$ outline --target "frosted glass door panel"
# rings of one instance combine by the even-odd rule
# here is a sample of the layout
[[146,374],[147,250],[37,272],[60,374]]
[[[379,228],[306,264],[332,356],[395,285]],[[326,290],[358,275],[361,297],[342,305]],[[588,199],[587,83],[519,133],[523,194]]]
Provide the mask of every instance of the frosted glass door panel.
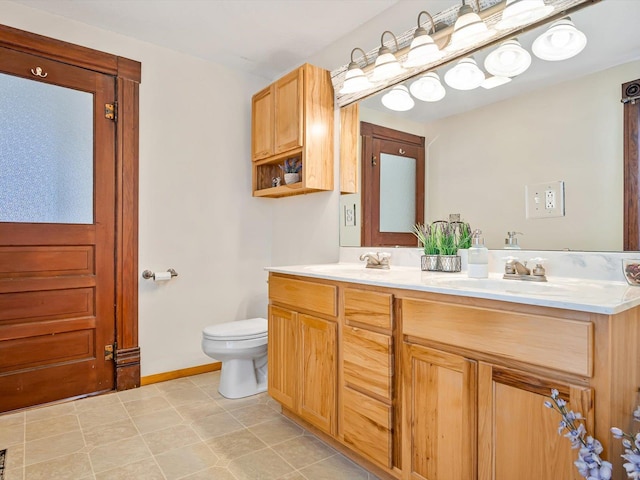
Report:
[[416,218],[415,204],[416,192],[416,159],[384,153],[380,153],[380,232],[411,232]]
[[4,74],[0,74],[0,222],[92,224],[94,207],[93,162],[93,94]]

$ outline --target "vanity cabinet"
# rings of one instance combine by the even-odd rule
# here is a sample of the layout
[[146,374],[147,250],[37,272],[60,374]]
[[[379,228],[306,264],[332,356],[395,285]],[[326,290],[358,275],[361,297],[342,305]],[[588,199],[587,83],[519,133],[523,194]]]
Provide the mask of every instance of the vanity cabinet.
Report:
[[408,431],[404,438],[405,454],[405,478],[437,480],[462,478],[488,480],[531,480],[545,478],[564,480],[579,478],[573,464],[575,454],[566,438],[556,434],[560,415],[548,411],[544,404],[552,388],[558,389],[571,408],[585,415],[589,429],[593,433],[593,410],[592,391],[584,379],[592,374],[593,346],[593,325],[588,316],[581,320],[557,316],[548,311],[532,313],[482,308],[407,299],[402,301],[404,344],[405,425]]
[[342,333],[340,342],[342,383],[341,412],[339,426],[340,437],[346,445],[380,466],[390,469],[393,465],[393,387],[394,371],[392,325],[392,310],[393,298],[391,294],[348,288],[343,288],[343,295]]
[[335,286],[303,281],[270,275],[269,286],[270,302],[268,320],[269,337],[268,350],[268,393],[287,409],[326,433],[334,435],[336,431],[337,338],[337,295]]
[[[304,64],[254,95],[252,99],[252,138],[253,186],[254,196],[278,197],[325,190],[333,190],[333,89],[329,72],[309,64]],[[285,160],[297,159],[302,162],[301,181],[294,184],[285,185],[280,167]],[[273,186],[273,178],[281,178],[281,186]]]
[[588,432],[600,441],[604,448],[603,456],[614,464],[613,480],[626,479],[620,456],[623,447],[609,435],[611,425],[633,431],[632,413],[637,404],[640,379],[640,306],[613,315],[439,293],[388,286],[368,285],[271,272],[269,283],[269,394],[282,404],[285,414],[324,434],[323,438],[381,478],[412,480],[579,480],[574,463],[577,454],[567,439],[557,433],[560,415],[543,406],[554,387],[569,404],[569,408],[584,415]]

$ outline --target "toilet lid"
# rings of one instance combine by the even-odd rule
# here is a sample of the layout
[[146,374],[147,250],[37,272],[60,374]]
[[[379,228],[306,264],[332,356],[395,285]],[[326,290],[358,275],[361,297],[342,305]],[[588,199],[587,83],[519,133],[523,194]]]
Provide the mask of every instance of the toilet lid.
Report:
[[268,323],[266,319],[262,318],[253,318],[251,319],[227,322],[206,327],[203,331],[203,337],[220,340],[247,339],[253,339],[267,336],[267,327]]

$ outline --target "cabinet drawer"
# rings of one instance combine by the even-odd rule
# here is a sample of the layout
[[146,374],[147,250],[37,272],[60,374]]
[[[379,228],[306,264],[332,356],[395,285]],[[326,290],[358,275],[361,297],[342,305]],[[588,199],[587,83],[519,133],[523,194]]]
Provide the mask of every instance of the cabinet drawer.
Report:
[[391,399],[392,358],[391,353],[391,337],[386,335],[344,325],[342,342],[343,348],[343,377],[345,382],[351,385],[378,395],[386,399]]
[[315,283],[270,275],[269,280],[269,297],[271,301],[291,305],[299,309],[308,310],[331,316],[337,316],[337,286]]
[[541,366],[591,377],[593,368],[593,323],[556,317],[477,308],[440,303],[405,299],[402,303],[403,334],[469,349]]
[[391,406],[385,404],[346,387],[343,390],[343,437],[345,444],[384,467],[391,468],[392,464]]
[[347,324],[354,322],[387,329],[392,329],[392,295],[361,290],[346,288],[344,291],[344,316]]

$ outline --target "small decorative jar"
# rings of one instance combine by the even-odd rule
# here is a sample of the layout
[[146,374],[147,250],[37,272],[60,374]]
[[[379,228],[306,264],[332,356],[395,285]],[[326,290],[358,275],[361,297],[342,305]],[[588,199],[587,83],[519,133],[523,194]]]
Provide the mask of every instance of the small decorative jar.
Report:
[[440,270],[444,272],[461,272],[461,257],[457,255],[440,255]]
[[440,271],[440,266],[439,255],[421,255],[421,271]]
[[296,183],[300,181],[300,174],[298,173],[286,173],[285,172],[284,177],[285,184],[291,184]]

